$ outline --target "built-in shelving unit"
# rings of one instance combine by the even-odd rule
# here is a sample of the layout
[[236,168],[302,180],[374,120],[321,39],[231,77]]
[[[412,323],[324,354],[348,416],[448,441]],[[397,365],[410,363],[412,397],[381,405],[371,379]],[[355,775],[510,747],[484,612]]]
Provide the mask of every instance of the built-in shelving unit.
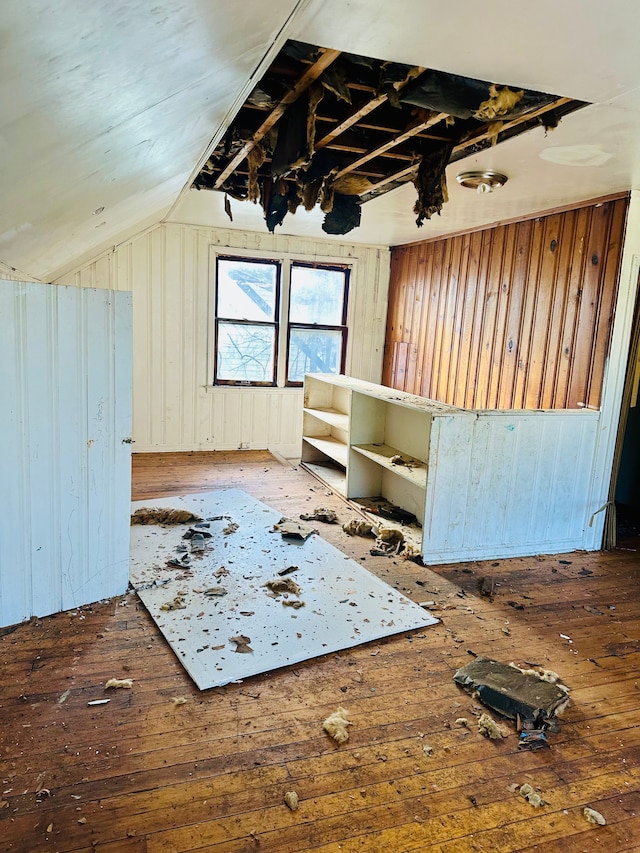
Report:
[[583,547],[589,518],[598,507],[585,506],[600,413],[586,410],[466,410],[349,377],[322,374],[305,378],[302,453],[302,464],[345,498],[374,512],[392,507],[414,515],[418,523],[410,528],[412,542],[417,539],[425,564],[546,553],[560,553]]

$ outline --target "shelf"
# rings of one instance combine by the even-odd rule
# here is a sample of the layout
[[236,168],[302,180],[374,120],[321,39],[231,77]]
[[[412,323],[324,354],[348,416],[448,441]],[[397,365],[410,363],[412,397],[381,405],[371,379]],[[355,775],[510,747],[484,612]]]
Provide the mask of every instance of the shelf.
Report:
[[337,462],[341,465],[346,468],[348,459],[348,445],[330,436],[317,437],[304,435],[303,441]]
[[[384,444],[376,445],[352,445],[353,450],[371,460],[387,470],[423,488],[426,486],[427,464],[401,453],[397,449]],[[407,465],[395,464],[390,461],[392,457],[400,454],[405,459],[411,462]]]
[[303,462],[301,466],[305,468],[336,492],[344,496],[346,495],[346,475],[344,471],[328,463],[324,464],[307,462]]
[[316,407],[318,408],[304,408],[304,413],[312,416],[321,421],[346,432],[349,428],[349,415],[332,408]]

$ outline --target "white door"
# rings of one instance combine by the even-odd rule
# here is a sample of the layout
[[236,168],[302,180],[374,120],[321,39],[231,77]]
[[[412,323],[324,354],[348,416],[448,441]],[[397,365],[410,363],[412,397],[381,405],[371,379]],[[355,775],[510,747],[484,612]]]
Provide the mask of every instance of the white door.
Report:
[[128,582],[130,484],[132,326],[131,293],[31,283],[0,281],[0,569],[0,627],[75,607],[124,592]]

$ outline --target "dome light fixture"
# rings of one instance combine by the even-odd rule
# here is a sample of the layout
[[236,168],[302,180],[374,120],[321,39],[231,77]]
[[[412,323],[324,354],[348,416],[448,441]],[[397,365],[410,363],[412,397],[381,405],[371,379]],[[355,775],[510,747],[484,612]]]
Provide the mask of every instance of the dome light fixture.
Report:
[[476,190],[480,194],[489,193],[501,187],[506,183],[508,179],[506,175],[490,170],[480,170],[476,171],[461,172],[456,177],[457,182],[463,187]]

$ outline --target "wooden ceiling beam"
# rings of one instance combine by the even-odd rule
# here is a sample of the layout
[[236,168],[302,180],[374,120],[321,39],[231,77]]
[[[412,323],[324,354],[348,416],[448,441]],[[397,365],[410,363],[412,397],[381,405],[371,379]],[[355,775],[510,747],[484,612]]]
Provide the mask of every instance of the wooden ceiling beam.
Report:
[[296,101],[322,74],[340,55],[341,51],[330,49],[321,49],[321,53],[317,60],[306,70],[293,87],[282,99],[256,131],[251,138],[231,160],[220,174],[215,182],[214,189],[219,189],[240,163],[246,158],[249,153],[266,135],[282,116],[288,107]]
[[391,149],[416,136],[421,132],[438,123],[446,118],[446,113],[438,113],[426,121],[419,123],[399,134],[389,139],[386,143],[367,153],[337,173],[336,179],[355,170],[360,166],[369,161],[384,154]]
[[[387,94],[381,94],[373,98],[346,118],[315,144],[315,149],[319,150],[327,145],[333,140],[354,125],[359,123],[361,119],[365,117],[389,100]],[[400,92],[409,81],[409,79],[414,79],[426,69],[417,67],[411,70],[415,73],[404,81],[400,81],[394,84],[395,91]],[[389,132],[395,132],[391,128]]]
[[[571,98],[559,98],[541,108],[528,112],[509,122],[505,122],[501,130],[503,132],[525,122],[538,117],[570,102]],[[412,178],[417,172],[419,162],[384,178],[370,187],[365,194],[375,191],[395,182],[402,183]],[[453,151],[457,153],[473,145],[490,138],[491,134],[490,124],[479,127],[479,132],[470,136],[454,147]]]

